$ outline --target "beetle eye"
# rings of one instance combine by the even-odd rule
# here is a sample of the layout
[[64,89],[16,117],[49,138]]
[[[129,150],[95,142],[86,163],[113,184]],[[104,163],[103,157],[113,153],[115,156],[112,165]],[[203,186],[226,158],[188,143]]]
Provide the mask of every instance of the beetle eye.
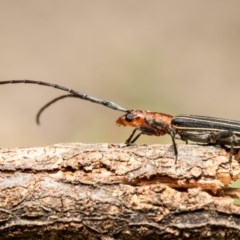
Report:
[[134,114],[130,113],[128,113],[125,118],[127,120],[125,121],[131,122],[134,118]]

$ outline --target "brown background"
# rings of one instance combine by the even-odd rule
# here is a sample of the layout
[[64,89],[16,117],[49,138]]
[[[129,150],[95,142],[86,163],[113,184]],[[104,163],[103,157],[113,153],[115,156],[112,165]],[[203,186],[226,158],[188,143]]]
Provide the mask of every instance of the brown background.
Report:
[[[139,0],[115,1],[108,0],[98,1],[87,1],[71,0],[67,1],[51,0],[34,1],[30,0],[0,1],[0,80],[17,79],[33,79],[57,83],[106,100],[111,100],[128,109],[147,109],[176,115],[186,113],[215,116],[240,120],[240,1],[194,1],[190,0],[174,1],[143,1]],[[60,91],[39,86],[23,85],[0,86],[0,146],[34,146],[65,142],[123,142],[130,133],[132,129],[116,127],[115,120],[121,113],[90,103],[74,99],[63,100],[45,112],[40,127],[36,126],[33,118],[39,107],[52,98],[63,93]],[[169,141],[169,138],[142,137],[140,142],[144,143]]]

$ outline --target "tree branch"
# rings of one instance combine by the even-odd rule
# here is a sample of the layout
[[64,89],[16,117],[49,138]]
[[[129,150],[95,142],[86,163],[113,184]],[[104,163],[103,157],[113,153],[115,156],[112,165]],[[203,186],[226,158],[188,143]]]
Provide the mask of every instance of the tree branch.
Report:
[[234,159],[230,167],[228,153],[223,149],[215,147],[182,144],[178,146],[179,156],[176,164],[174,155],[170,145],[135,145],[131,146],[107,144],[59,144],[46,147],[6,149],[0,149],[0,239],[174,239],[200,239],[204,238],[219,239],[237,239],[240,235],[240,207],[233,204],[233,198],[240,196],[239,189],[229,189],[228,185],[233,180],[239,179],[240,173],[239,163]]

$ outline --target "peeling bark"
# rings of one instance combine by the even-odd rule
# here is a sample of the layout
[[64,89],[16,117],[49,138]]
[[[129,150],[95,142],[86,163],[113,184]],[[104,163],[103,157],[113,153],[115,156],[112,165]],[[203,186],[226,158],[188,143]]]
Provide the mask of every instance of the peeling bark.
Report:
[[224,149],[209,146],[183,145],[178,146],[179,154],[177,164],[170,145],[135,145],[131,146],[107,144],[60,144],[46,147],[6,149],[0,149],[0,239],[124,239],[240,239],[240,206],[233,205],[233,198],[240,196],[239,189],[229,189],[228,185],[232,180],[240,179],[240,170],[239,163],[235,160],[229,165],[229,156]]

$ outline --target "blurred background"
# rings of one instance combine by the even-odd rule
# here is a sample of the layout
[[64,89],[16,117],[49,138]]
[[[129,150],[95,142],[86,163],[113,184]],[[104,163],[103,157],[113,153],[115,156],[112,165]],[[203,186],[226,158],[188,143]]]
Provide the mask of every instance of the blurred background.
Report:
[[[154,0],[146,1],[138,0],[124,1],[98,0],[88,1],[71,0],[67,1],[49,0],[34,1],[30,0],[0,1],[0,80],[23,79],[41,80],[62,85],[99,98],[113,101],[128,109],[142,109],[162,112],[174,115],[185,113],[190,114],[207,115],[240,120],[239,104],[240,100],[240,1],[205,1],[179,0],[161,1]],[[15,85],[0,85],[0,147],[35,146],[66,142],[95,143],[99,142],[120,143],[125,141],[133,129],[116,126],[115,121],[122,113],[88,102],[71,98],[60,101],[44,112],[41,119],[41,127],[35,124],[35,115],[40,107],[51,99],[65,93],[58,90],[34,85],[19,84]],[[160,143],[171,142],[169,137],[160,138],[145,136],[139,139],[138,143]]]

